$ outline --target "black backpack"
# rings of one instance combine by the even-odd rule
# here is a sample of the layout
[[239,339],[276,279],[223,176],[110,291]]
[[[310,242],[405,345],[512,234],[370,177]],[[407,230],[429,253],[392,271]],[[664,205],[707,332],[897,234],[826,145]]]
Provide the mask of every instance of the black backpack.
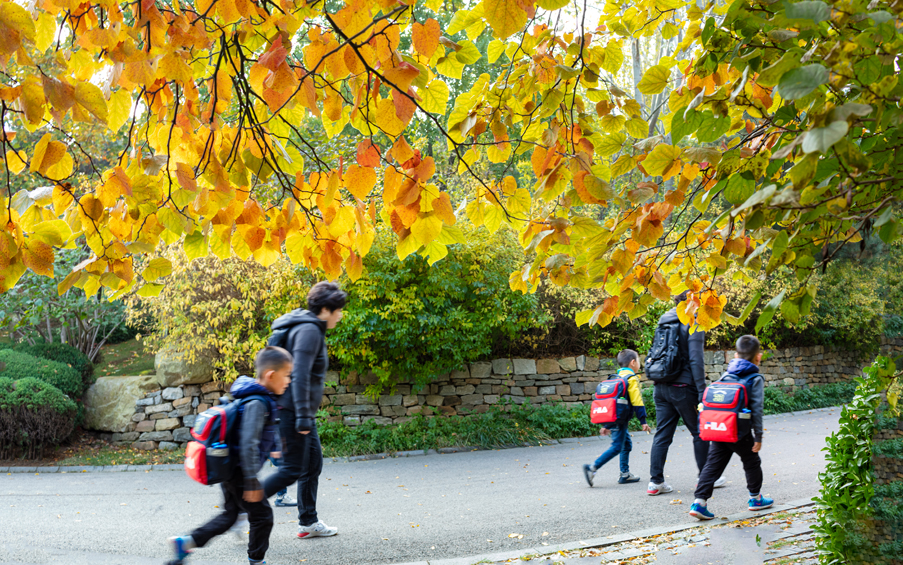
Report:
[[651,349],[645,361],[645,369],[646,377],[656,383],[669,383],[680,377],[687,363],[687,353],[684,348],[680,348],[680,335],[682,328],[678,319],[674,321],[658,325],[655,331]]

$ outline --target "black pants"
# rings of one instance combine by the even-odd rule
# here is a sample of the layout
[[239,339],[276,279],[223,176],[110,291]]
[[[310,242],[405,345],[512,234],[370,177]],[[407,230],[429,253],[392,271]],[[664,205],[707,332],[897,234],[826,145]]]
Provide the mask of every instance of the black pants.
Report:
[[282,411],[280,417],[280,431],[283,447],[283,457],[277,472],[267,478],[264,484],[265,497],[269,497],[297,481],[297,497],[300,526],[310,526],[318,521],[316,506],[318,482],[323,466],[322,450],[316,427],[307,434],[299,434],[295,429],[295,417],[293,412]]
[[742,461],[747,481],[747,487],[751,495],[760,494],[763,481],[763,473],[761,465],[761,460],[758,454],[753,452],[754,439],[752,434],[748,434],[735,443],[711,442],[708,459],[705,466],[700,475],[695,494],[696,498],[707,500],[712,495],[714,483],[725,471],[733,454],[738,454]]
[[250,503],[243,499],[243,476],[240,469],[236,474],[228,481],[221,484],[224,497],[223,512],[205,524],[193,531],[191,535],[197,547],[204,547],[211,539],[228,531],[234,524],[240,512],[247,512],[250,524],[248,555],[249,559],[255,561],[263,561],[269,545],[269,538],[274,523],[272,510],[265,496],[260,502]]
[[654,400],[656,408],[656,432],[654,437],[650,455],[650,482],[657,484],[664,483],[664,468],[668,453],[679,419],[682,419],[693,438],[694,453],[699,471],[705,466],[709,448],[709,442],[702,441],[699,437],[698,426],[698,397],[696,391],[689,387],[678,387],[665,384],[659,384],[654,387]]

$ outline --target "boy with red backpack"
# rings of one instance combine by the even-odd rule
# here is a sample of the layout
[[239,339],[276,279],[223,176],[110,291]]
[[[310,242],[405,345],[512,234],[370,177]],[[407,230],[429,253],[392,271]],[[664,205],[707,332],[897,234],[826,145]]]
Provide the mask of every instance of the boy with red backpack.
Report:
[[632,350],[626,349],[618,353],[617,360],[620,368],[615,378],[602,382],[597,388],[596,398],[591,409],[591,418],[594,423],[602,423],[601,435],[612,435],[612,445],[591,465],[584,465],[583,469],[587,483],[592,487],[597,470],[617,455],[620,455],[620,473],[618,484],[636,483],[641,479],[629,472],[629,455],[632,448],[632,442],[628,428],[629,419],[634,415],[639,419],[643,430],[648,432],[650,428],[647,424],[645,406],[642,399],[637,372],[640,368],[638,353]]
[[[276,447],[276,397],[283,394],[291,381],[293,358],[285,349],[269,346],[259,352],[255,360],[256,380],[242,375],[233,383],[230,392],[235,399],[229,408],[216,407],[200,417],[192,433],[197,441],[189,444],[189,455],[186,459],[186,469],[192,477],[209,485],[222,479],[221,486],[224,495],[223,512],[188,535],[170,538],[176,558],[169,565],[181,565],[193,549],[203,547],[213,538],[230,530],[241,512],[247,513],[250,525],[248,555],[250,565],[261,565],[269,545],[269,538],[273,525],[273,514],[257,475],[269,455]],[[212,445],[212,451],[219,447],[223,457],[238,463],[224,469],[228,475],[213,477],[212,472],[221,471],[222,467],[215,467],[212,460],[220,453],[209,453],[210,463],[192,456],[204,448],[202,442],[208,440],[204,432],[214,429],[215,424],[221,427],[222,443]],[[236,406],[238,411],[233,411],[231,406]]]
[[749,495],[748,506],[751,512],[771,507],[774,501],[761,495],[763,473],[759,454],[763,437],[764,379],[757,369],[762,357],[760,342],[755,336],[745,335],[737,340],[735,357],[729,364],[727,372],[722,378],[705,389],[699,421],[700,435],[703,440],[711,442],[706,463],[700,474],[690,515],[700,520],[711,520],[716,516],[707,509],[707,501],[711,497],[715,482],[726,469],[733,454],[740,455],[746,476]]

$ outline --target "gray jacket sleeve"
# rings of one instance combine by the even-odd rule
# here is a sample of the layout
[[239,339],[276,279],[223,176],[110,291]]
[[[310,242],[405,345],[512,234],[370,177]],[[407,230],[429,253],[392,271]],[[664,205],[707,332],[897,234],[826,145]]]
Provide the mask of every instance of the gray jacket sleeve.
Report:
[[762,442],[763,436],[764,394],[764,377],[758,377],[749,381],[747,391],[749,395],[749,406],[751,413],[752,428],[755,442]]
[[261,486],[257,478],[257,474],[262,465],[259,449],[260,441],[267,414],[266,406],[263,401],[254,399],[244,405],[241,421],[239,444],[240,448],[240,463],[244,479],[244,487],[246,491],[260,490]]
[[701,402],[706,385],[704,362],[705,331],[698,330],[689,335],[688,343],[689,365],[693,381],[697,391],[698,397],[698,402]]
[[301,324],[292,342],[293,367],[291,387],[296,421],[295,426],[297,432],[312,430],[315,425],[316,412],[319,406],[312,407],[310,390],[311,386],[311,371],[313,364],[321,350],[323,337],[319,329],[312,324]]

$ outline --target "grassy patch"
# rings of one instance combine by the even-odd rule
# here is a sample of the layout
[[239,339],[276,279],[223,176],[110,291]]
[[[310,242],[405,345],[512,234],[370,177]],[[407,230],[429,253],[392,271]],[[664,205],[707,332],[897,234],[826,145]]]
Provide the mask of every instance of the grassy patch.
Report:
[[180,464],[184,462],[184,448],[171,451],[142,451],[124,447],[107,446],[99,449],[76,453],[57,462],[58,466],[100,466],[123,465],[172,464]]
[[102,362],[96,365],[95,372],[96,376],[130,376],[155,374],[154,355],[146,353],[142,342],[132,339],[121,343],[105,345],[102,349]]

